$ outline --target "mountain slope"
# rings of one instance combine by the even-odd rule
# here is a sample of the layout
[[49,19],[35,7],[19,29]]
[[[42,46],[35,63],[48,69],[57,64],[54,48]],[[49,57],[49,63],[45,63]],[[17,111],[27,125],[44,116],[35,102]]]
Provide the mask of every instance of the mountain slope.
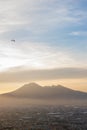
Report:
[[73,100],[75,99],[84,100],[82,99],[86,100],[87,98],[87,93],[82,92],[78,91],[75,91],[71,89],[64,87],[60,85],[56,86],[48,86],[42,87],[39,85],[35,83],[29,83],[31,84],[27,84],[20,88],[10,93],[4,94],[2,95],[5,96],[20,98],[24,98],[37,99],[66,99],[68,100],[73,99]]

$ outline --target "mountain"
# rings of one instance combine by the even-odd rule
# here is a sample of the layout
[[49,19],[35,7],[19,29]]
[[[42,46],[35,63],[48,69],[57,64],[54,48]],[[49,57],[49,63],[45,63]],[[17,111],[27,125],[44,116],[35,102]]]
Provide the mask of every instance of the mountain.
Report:
[[3,97],[7,97],[6,98],[8,97],[10,99],[17,99],[15,100],[19,99],[17,100],[21,99],[23,102],[23,99],[28,101],[32,100],[32,104],[34,101],[37,105],[38,101],[40,103],[41,101],[41,103],[45,102],[43,103],[48,103],[52,104],[55,103],[55,104],[60,102],[62,104],[67,103],[65,104],[70,103],[77,103],[75,104],[80,103],[87,103],[87,93],[73,90],[60,85],[54,86],[56,85],[50,86],[45,86],[43,87],[35,83],[29,83],[31,84],[26,84],[22,87],[12,92],[0,95]]
[[29,83],[31,84],[27,84],[20,88],[12,92],[5,94],[3,95],[10,96],[24,98],[43,99],[62,99],[60,98],[64,99],[62,98],[67,99],[87,99],[87,93],[73,90],[62,86],[61,85],[53,86],[55,85],[51,86],[45,86],[43,87],[35,83]]

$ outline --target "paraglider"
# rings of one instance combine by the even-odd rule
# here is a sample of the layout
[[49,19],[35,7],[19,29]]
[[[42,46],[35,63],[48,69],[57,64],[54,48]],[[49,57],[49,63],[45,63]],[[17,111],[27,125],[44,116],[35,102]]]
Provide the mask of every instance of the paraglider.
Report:
[[13,39],[10,41],[15,43],[15,39]]

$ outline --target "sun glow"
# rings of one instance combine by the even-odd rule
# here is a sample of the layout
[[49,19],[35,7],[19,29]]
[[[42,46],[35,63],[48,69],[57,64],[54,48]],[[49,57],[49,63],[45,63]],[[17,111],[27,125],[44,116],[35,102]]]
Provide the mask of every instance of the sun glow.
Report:
[[[52,47],[38,44],[39,43],[27,43],[25,42],[17,44],[19,43],[14,43],[15,45],[9,43],[4,42],[3,44],[0,44],[0,49],[1,53],[0,55],[0,59],[2,62],[0,64],[0,70],[3,70],[9,68],[20,66],[25,66],[31,69],[42,69],[51,68],[67,66],[67,64],[73,63],[73,59],[72,59],[67,55],[69,54],[62,51],[58,51],[57,53],[57,49],[59,48],[56,49]],[[58,57],[60,58],[57,58]]]

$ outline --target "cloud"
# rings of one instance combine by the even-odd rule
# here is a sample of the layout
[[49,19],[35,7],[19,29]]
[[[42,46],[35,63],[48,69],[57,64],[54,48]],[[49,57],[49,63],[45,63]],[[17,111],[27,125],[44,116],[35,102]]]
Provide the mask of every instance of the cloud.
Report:
[[87,62],[86,58],[87,54],[84,55],[81,51],[77,55],[77,52],[73,53],[69,48],[65,47],[64,48],[59,46],[51,46],[47,44],[47,45],[43,43],[31,42],[24,42],[25,41],[16,43],[7,42],[7,44],[3,42],[0,45],[0,61],[1,59],[0,66],[0,71],[3,71],[9,68],[21,66],[24,66],[30,69],[48,69],[64,67],[76,67],[80,66],[82,67],[86,67]]
[[87,31],[74,31],[70,33],[70,35],[75,36],[83,36],[81,37],[86,36],[87,36]]
[[73,24],[80,22],[83,18],[84,20],[84,12],[75,8],[76,2],[71,0],[62,1],[60,0],[51,0],[49,3],[49,0],[31,0],[33,1],[27,0],[7,0],[8,1],[4,0],[5,1],[0,0],[0,33],[3,35],[7,34],[12,35],[13,32],[13,35],[15,31],[19,33],[19,31],[22,31],[27,30],[33,34],[39,34],[40,36],[40,33],[45,32],[52,29],[53,28],[59,27],[64,25],[68,26],[70,24],[75,23]]
[[44,69],[48,68],[63,67],[68,65],[72,65],[76,62],[74,60],[70,55],[70,54],[67,49],[62,49],[64,48],[57,47],[46,45],[44,43],[22,42],[18,44],[16,43],[12,44],[6,43],[8,44],[2,43],[4,44],[0,44],[0,57],[1,63],[0,70],[9,68],[14,67],[21,66],[25,66],[31,69]]
[[23,67],[19,67],[17,68],[13,68],[11,71],[11,69],[5,72],[1,72],[0,75],[0,82],[5,82],[3,83],[8,82],[28,82],[33,81],[37,80],[35,81],[45,80],[49,80],[64,79],[82,79],[80,78],[84,79],[85,78],[86,80],[87,76],[87,68],[83,69],[84,68],[60,68],[52,69],[36,70],[30,70]]
[[[43,39],[45,39],[47,31],[49,35],[50,31],[52,34],[52,36],[54,32],[55,34],[55,37],[59,37],[56,33],[56,32],[60,32],[59,28],[63,28],[68,27],[67,28],[72,25],[76,25],[85,19],[86,19],[86,14],[85,16],[84,10],[78,9],[77,6],[80,6],[75,2],[77,1],[69,0],[64,1],[58,0],[31,0],[33,1],[27,0],[4,0],[0,0],[0,35],[1,33],[0,38],[3,41],[0,41],[0,58],[1,62],[0,65],[0,70],[8,69],[8,68],[20,66],[26,66],[31,69],[38,69],[38,68],[42,69],[51,68],[66,67],[70,66],[71,67],[76,67],[80,65],[81,67],[86,64],[87,64],[87,60],[83,60],[83,56],[78,62],[79,57],[82,55],[75,53],[75,56],[73,50],[69,50],[68,46],[61,47],[62,42],[58,42],[58,44],[55,40],[54,43],[56,42],[56,47],[54,44],[51,48],[51,44],[48,42],[43,42]],[[17,38],[15,44],[13,44],[9,41],[13,38]],[[79,35],[79,32],[72,32],[73,35]],[[37,40],[39,36],[40,40],[41,38],[41,42]],[[40,36],[45,33],[45,35],[43,35],[43,38]],[[85,58],[87,56],[83,54]],[[65,39],[64,37],[64,41],[65,43]],[[33,38],[33,42],[31,42],[32,40]],[[56,31],[52,31],[55,30],[56,28]],[[63,34],[63,29],[62,32]]]

